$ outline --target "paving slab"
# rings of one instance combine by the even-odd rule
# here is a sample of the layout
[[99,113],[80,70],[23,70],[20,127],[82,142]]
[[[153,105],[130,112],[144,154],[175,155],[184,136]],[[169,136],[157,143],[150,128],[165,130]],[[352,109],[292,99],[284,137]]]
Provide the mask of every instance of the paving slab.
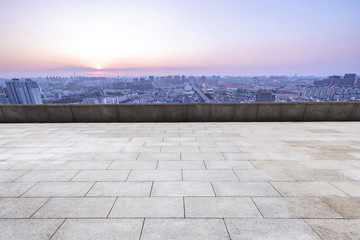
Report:
[[264,218],[343,218],[340,215],[325,203],[316,197],[300,197],[296,198],[282,197],[253,197],[252,199],[260,211]]
[[354,220],[332,219],[306,219],[307,223],[320,235],[323,240],[332,240],[341,239],[352,240],[356,240],[360,239],[360,220]]
[[180,218],[184,217],[184,213],[183,198],[181,197],[119,197],[116,201],[109,216],[111,218]]
[[59,240],[77,240],[100,239],[105,239],[110,240],[121,239],[128,240],[139,239],[140,237],[143,220],[141,219],[67,219],[53,237],[52,239]]
[[20,181],[68,181],[72,179],[79,171],[77,170],[46,170],[38,171],[34,170],[29,172],[17,180]]
[[159,161],[142,161],[138,160],[136,161],[115,161],[107,168],[110,169],[121,169],[125,170],[140,169],[156,169],[158,162]]
[[115,198],[52,198],[39,210],[34,214],[33,218],[106,218],[108,215],[115,201]]
[[97,182],[91,189],[88,193],[87,196],[92,196],[96,197],[105,196],[149,196],[151,190],[152,182]]
[[272,181],[294,181],[296,180],[292,177],[285,171],[281,169],[275,169],[271,170],[234,170],[235,173],[240,181],[249,182],[253,182]]
[[125,181],[129,175],[130,171],[131,170],[82,170],[71,180],[74,181],[86,181],[90,182],[99,181]]
[[63,223],[64,219],[0,219],[0,239],[9,240],[46,240],[50,239],[53,234],[55,233],[59,226]]
[[206,160],[204,161],[207,169],[247,169],[255,169],[255,167],[248,161],[220,161]]
[[36,182],[0,182],[0,197],[18,197],[24,193],[35,185],[36,185]]
[[132,170],[127,180],[128,181],[177,181],[181,181],[182,177],[181,170]]
[[327,204],[344,218],[351,218],[360,219],[360,198],[346,197],[324,197],[320,199]]
[[230,219],[225,220],[231,239],[235,240],[239,240],[268,239],[287,240],[291,239],[296,240],[322,240],[316,233],[304,220],[296,219]]
[[360,197],[360,182],[332,182],[332,184],[350,196],[355,197]]
[[183,180],[186,181],[192,182],[207,181],[239,181],[238,179],[232,170],[183,170]]
[[40,207],[48,201],[48,199],[46,198],[0,198],[0,218],[28,218],[32,216]]
[[203,161],[159,161],[157,168],[158,169],[167,170],[171,169],[173,170],[178,169],[183,170],[181,169],[190,170],[198,170],[205,169],[205,166]]
[[210,182],[154,182],[151,194],[151,196],[215,196],[213,189]]
[[83,196],[87,193],[94,184],[94,182],[41,182],[39,183],[24,194],[23,197],[70,197],[79,196],[77,197]]
[[0,182],[9,182],[14,181],[18,179],[22,176],[29,172],[27,171],[0,171]]
[[214,182],[212,183],[216,196],[235,196],[242,197],[249,196],[247,197],[254,196],[280,196],[280,195],[270,183],[266,182]]
[[280,192],[282,196],[306,197],[307,196],[341,196],[345,197],[348,195],[329,183],[325,182],[271,182],[272,185]]
[[250,198],[240,197],[185,197],[185,213],[186,217],[193,218],[262,218],[262,217],[257,208],[253,202]]
[[182,239],[213,240],[230,239],[227,232],[223,219],[145,219],[145,221],[141,239],[144,240],[164,240],[171,239],[173,240]]

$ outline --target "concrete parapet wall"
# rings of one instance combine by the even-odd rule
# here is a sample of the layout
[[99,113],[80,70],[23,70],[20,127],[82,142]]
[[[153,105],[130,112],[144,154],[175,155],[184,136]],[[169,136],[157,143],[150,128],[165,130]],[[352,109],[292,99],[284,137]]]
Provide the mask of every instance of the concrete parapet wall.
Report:
[[74,122],[221,122],[270,121],[360,121],[360,102],[326,102],[322,103],[204,103],[182,104],[115,104],[91,105],[0,105],[0,123],[51,123]]

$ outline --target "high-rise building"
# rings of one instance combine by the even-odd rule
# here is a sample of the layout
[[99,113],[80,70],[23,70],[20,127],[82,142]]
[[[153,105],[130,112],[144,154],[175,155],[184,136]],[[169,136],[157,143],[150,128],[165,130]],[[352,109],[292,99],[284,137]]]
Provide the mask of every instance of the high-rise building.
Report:
[[8,97],[11,104],[41,104],[43,103],[41,97],[39,85],[34,81],[27,79],[25,81],[21,81],[18,79],[12,79],[12,81],[8,81],[6,82],[7,90]]
[[2,87],[0,87],[0,104],[9,104],[8,97],[7,99],[6,93],[6,89],[5,89]]
[[255,95],[256,101],[257,102],[274,102],[275,100],[275,95],[270,92],[263,92],[260,90],[256,92],[256,97]]

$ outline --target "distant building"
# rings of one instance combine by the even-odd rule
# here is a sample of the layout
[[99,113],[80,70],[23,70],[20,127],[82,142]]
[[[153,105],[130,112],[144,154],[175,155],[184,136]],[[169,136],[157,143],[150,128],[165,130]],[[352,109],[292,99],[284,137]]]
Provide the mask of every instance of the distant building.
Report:
[[26,81],[21,81],[18,79],[12,79],[12,81],[8,81],[6,82],[7,90],[8,97],[11,104],[43,104],[41,97],[39,85],[35,82],[29,79],[24,80]]
[[260,90],[258,91],[257,92],[255,96],[256,102],[274,102],[275,100],[275,95],[270,92],[263,92]]
[[2,87],[0,87],[0,104],[9,104],[9,101],[6,95],[6,92],[4,88]]

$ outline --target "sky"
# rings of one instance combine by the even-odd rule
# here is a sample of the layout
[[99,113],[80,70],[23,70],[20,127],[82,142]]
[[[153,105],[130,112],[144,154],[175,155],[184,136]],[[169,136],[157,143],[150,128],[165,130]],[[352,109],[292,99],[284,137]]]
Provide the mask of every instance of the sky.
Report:
[[65,76],[75,75],[96,76],[155,75],[181,74],[190,75],[309,75],[328,75],[349,73],[360,73],[360,0],[188,0],[30,0],[0,0],[0,77],[24,77],[56,75]]

